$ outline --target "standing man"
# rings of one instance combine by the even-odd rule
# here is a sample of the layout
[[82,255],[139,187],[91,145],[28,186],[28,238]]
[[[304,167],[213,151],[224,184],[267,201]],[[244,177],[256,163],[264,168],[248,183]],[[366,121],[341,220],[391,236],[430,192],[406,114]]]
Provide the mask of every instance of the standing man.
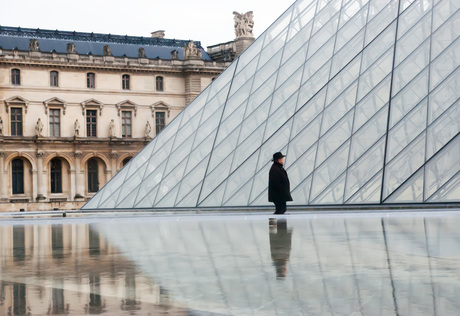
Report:
[[280,152],[276,152],[273,156],[273,164],[271,168],[269,173],[268,198],[269,202],[273,202],[275,204],[276,210],[274,214],[284,214],[286,211],[286,201],[291,201],[293,200],[290,193],[290,183],[286,172],[283,166],[284,164],[285,156]]

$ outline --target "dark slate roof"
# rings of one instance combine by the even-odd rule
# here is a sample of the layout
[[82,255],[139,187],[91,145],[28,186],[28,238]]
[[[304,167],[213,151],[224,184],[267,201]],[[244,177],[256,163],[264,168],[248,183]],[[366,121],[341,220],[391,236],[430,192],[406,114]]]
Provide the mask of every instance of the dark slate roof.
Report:
[[[0,46],[4,49],[18,49],[22,51],[28,51],[30,39],[37,39],[39,43],[39,49],[43,52],[51,52],[54,50],[58,53],[67,53],[67,43],[74,43],[77,54],[82,54],[103,55],[103,47],[109,44],[112,55],[116,57],[127,57],[138,58],[138,48],[143,47],[147,58],[171,59],[171,51],[176,50],[179,52],[178,58],[183,60],[183,47],[188,44],[189,40],[182,40],[158,38],[92,33],[46,30],[14,27],[0,26]],[[212,60],[198,41],[194,41],[196,47],[202,51],[202,60]]]

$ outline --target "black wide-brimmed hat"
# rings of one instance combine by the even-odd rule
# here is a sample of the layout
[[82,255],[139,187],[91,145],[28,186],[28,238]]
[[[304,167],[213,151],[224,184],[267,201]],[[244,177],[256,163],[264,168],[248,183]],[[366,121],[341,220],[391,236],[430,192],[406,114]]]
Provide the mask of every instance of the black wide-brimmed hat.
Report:
[[273,154],[273,158],[272,161],[275,161],[281,158],[285,157],[286,156],[281,153],[281,152],[277,152]]

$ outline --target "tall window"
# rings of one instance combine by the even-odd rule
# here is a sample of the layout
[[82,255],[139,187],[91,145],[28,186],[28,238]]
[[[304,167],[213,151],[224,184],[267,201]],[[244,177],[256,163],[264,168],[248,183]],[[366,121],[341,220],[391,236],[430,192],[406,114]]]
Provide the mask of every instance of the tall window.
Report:
[[12,69],[11,72],[11,83],[14,85],[20,85],[20,70],[18,69]]
[[130,161],[132,157],[128,157],[126,158],[122,161],[122,165],[124,166]]
[[50,109],[49,114],[50,134],[51,137],[60,137],[60,109]]
[[130,90],[130,76],[126,74],[122,76],[122,89],[126,90]]
[[93,73],[87,73],[87,88],[95,88],[95,74]]
[[157,76],[156,79],[156,91],[164,91],[164,78],[161,76]]
[[50,163],[51,186],[51,193],[62,193],[62,164],[60,159],[52,159]]
[[122,111],[122,137],[132,137],[132,112],[130,111]]
[[87,110],[86,113],[86,117],[87,127],[86,125],[87,133],[87,137],[97,137],[97,110]]
[[23,160],[19,159],[14,159],[12,162],[12,193],[15,194],[23,194],[24,192],[24,164]]
[[156,134],[160,133],[161,131],[165,126],[165,112],[157,112],[156,111],[155,116]]
[[14,136],[22,136],[23,134],[22,123],[22,108],[11,108],[11,135]]
[[98,171],[98,163],[96,159],[94,158],[90,158],[87,163],[88,177],[88,192],[96,192],[99,190]]
[[58,72],[56,71],[51,71],[50,74],[50,86],[53,87],[58,87]]

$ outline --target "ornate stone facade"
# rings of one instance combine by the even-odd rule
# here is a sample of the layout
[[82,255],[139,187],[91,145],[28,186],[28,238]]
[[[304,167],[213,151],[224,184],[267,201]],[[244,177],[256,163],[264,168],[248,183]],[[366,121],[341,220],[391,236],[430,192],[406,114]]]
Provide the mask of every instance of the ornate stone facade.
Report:
[[[152,138],[167,124],[230,63],[212,61],[199,45],[192,42],[154,38],[142,38],[108,35],[64,32],[41,30],[34,35],[34,30],[0,27],[0,137],[0,211],[60,209],[77,209],[109,180]],[[2,40],[2,35],[14,36],[17,32],[33,37],[10,47]],[[97,37],[100,42],[100,51],[87,52],[81,42]],[[185,60],[183,48],[187,45],[198,47],[196,54],[203,57]],[[170,45],[174,43],[177,54],[172,58]]]

